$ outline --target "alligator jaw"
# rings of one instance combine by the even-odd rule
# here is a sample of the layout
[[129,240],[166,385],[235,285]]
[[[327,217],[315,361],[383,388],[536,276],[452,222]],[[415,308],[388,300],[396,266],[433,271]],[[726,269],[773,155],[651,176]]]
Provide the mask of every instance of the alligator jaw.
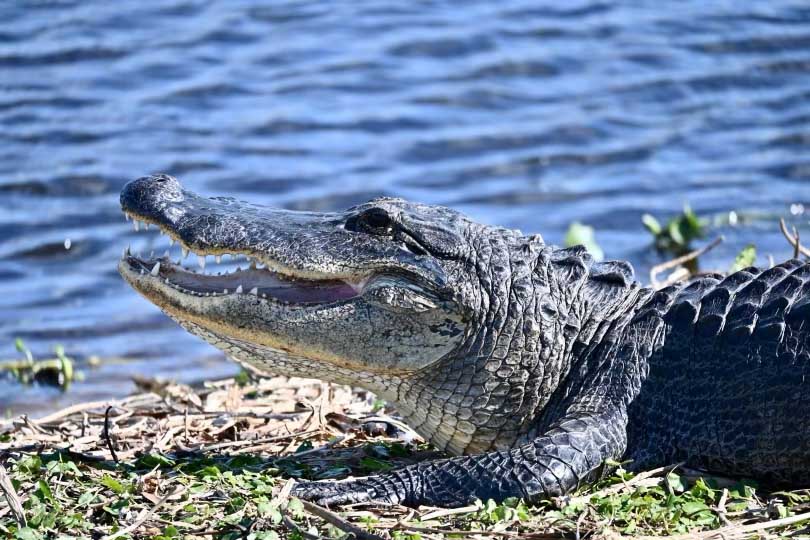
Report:
[[[278,262],[252,254],[227,252],[223,249],[202,250],[189,247],[171,231],[146,218],[125,211],[126,219],[133,222],[136,231],[145,231],[154,226],[169,239],[169,249],[178,242],[181,254],[176,263],[172,261],[169,250],[161,257],[133,255],[129,247],[124,251],[118,270],[131,285],[154,302],[162,304],[156,296],[161,290],[169,295],[173,292],[200,298],[212,298],[233,295],[251,295],[264,301],[290,306],[311,307],[315,305],[329,305],[350,300],[361,295],[368,280],[368,276],[358,275],[353,278],[344,277],[340,278],[324,274],[313,276],[311,272],[298,272]],[[199,271],[183,266],[182,262],[191,252],[196,254]],[[243,258],[249,267],[220,267],[223,258],[238,261]],[[208,263],[213,258],[215,265]]]

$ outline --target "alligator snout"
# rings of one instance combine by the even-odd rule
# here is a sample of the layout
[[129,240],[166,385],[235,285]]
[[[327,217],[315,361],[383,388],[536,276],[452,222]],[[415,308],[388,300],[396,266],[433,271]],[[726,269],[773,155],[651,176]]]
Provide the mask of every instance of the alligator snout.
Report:
[[120,200],[122,208],[158,208],[168,203],[175,203],[183,201],[185,197],[180,183],[172,176],[165,174],[157,174],[139,178],[126,184],[120,195]]

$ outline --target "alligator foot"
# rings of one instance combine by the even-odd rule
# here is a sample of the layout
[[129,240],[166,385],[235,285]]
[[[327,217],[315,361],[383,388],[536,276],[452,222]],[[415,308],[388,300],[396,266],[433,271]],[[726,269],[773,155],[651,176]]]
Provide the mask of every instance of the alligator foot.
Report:
[[357,479],[359,480],[337,481],[307,482],[298,483],[293,489],[292,495],[299,498],[304,499],[323,506],[331,506],[351,504],[365,502],[380,502],[394,504],[401,501],[401,497],[393,491],[386,490],[383,484],[379,484],[369,479]]

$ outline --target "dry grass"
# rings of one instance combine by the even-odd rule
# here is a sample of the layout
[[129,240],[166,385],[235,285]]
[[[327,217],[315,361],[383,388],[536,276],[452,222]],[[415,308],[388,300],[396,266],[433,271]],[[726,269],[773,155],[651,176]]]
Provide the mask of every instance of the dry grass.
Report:
[[361,504],[332,511],[288,497],[293,478],[327,478],[370,474],[437,455],[405,426],[381,410],[371,395],[313,381],[277,378],[257,381],[218,381],[196,390],[182,385],[151,385],[146,392],[113,402],[97,402],[73,406],[40,419],[15,418],[0,427],[0,489],[6,497],[0,504],[0,531],[10,538],[243,538],[248,539],[356,537],[361,539],[522,538],[604,538],[653,535],[727,539],[801,534],[802,523],[810,519],[810,497],[807,492],[781,493],[760,498],[752,486],[722,479],[705,479],[682,469],[664,468],[635,476],[621,472],[586,492],[531,508],[516,500],[497,505],[490,501],[455,510]]

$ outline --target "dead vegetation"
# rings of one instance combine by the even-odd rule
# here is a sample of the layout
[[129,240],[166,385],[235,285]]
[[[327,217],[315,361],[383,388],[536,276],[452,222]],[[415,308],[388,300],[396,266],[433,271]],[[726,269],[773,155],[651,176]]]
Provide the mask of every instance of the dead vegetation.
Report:
[[288,538],[429,539],[454,538],[606,538],[662,535],[680,538],[749,538],[801,532],[802,523],[810,519],[809,492],[775,493],[762,498],[753,484],[718,478],[704,479],[698,473],[673,466],[633,476],[621,470],[590,490],[531,508],[514,499],[501,504],[482,502],[461,509],[409,508],[376,504],[327,509],[288,497],[294,478],[321,479],[366,475],[437,456],[419,437],[386,411],[369,394],[312,381],[276,378],[253,381],[218,381],[196,390],[185,386],[151,384],[148,391],[117,401],[79,404],[36,420],[24,416],[5,422],[0,447],[0,487],[5,497],[0,506],[0,530],[9,538],[228,538],[263,539]]

